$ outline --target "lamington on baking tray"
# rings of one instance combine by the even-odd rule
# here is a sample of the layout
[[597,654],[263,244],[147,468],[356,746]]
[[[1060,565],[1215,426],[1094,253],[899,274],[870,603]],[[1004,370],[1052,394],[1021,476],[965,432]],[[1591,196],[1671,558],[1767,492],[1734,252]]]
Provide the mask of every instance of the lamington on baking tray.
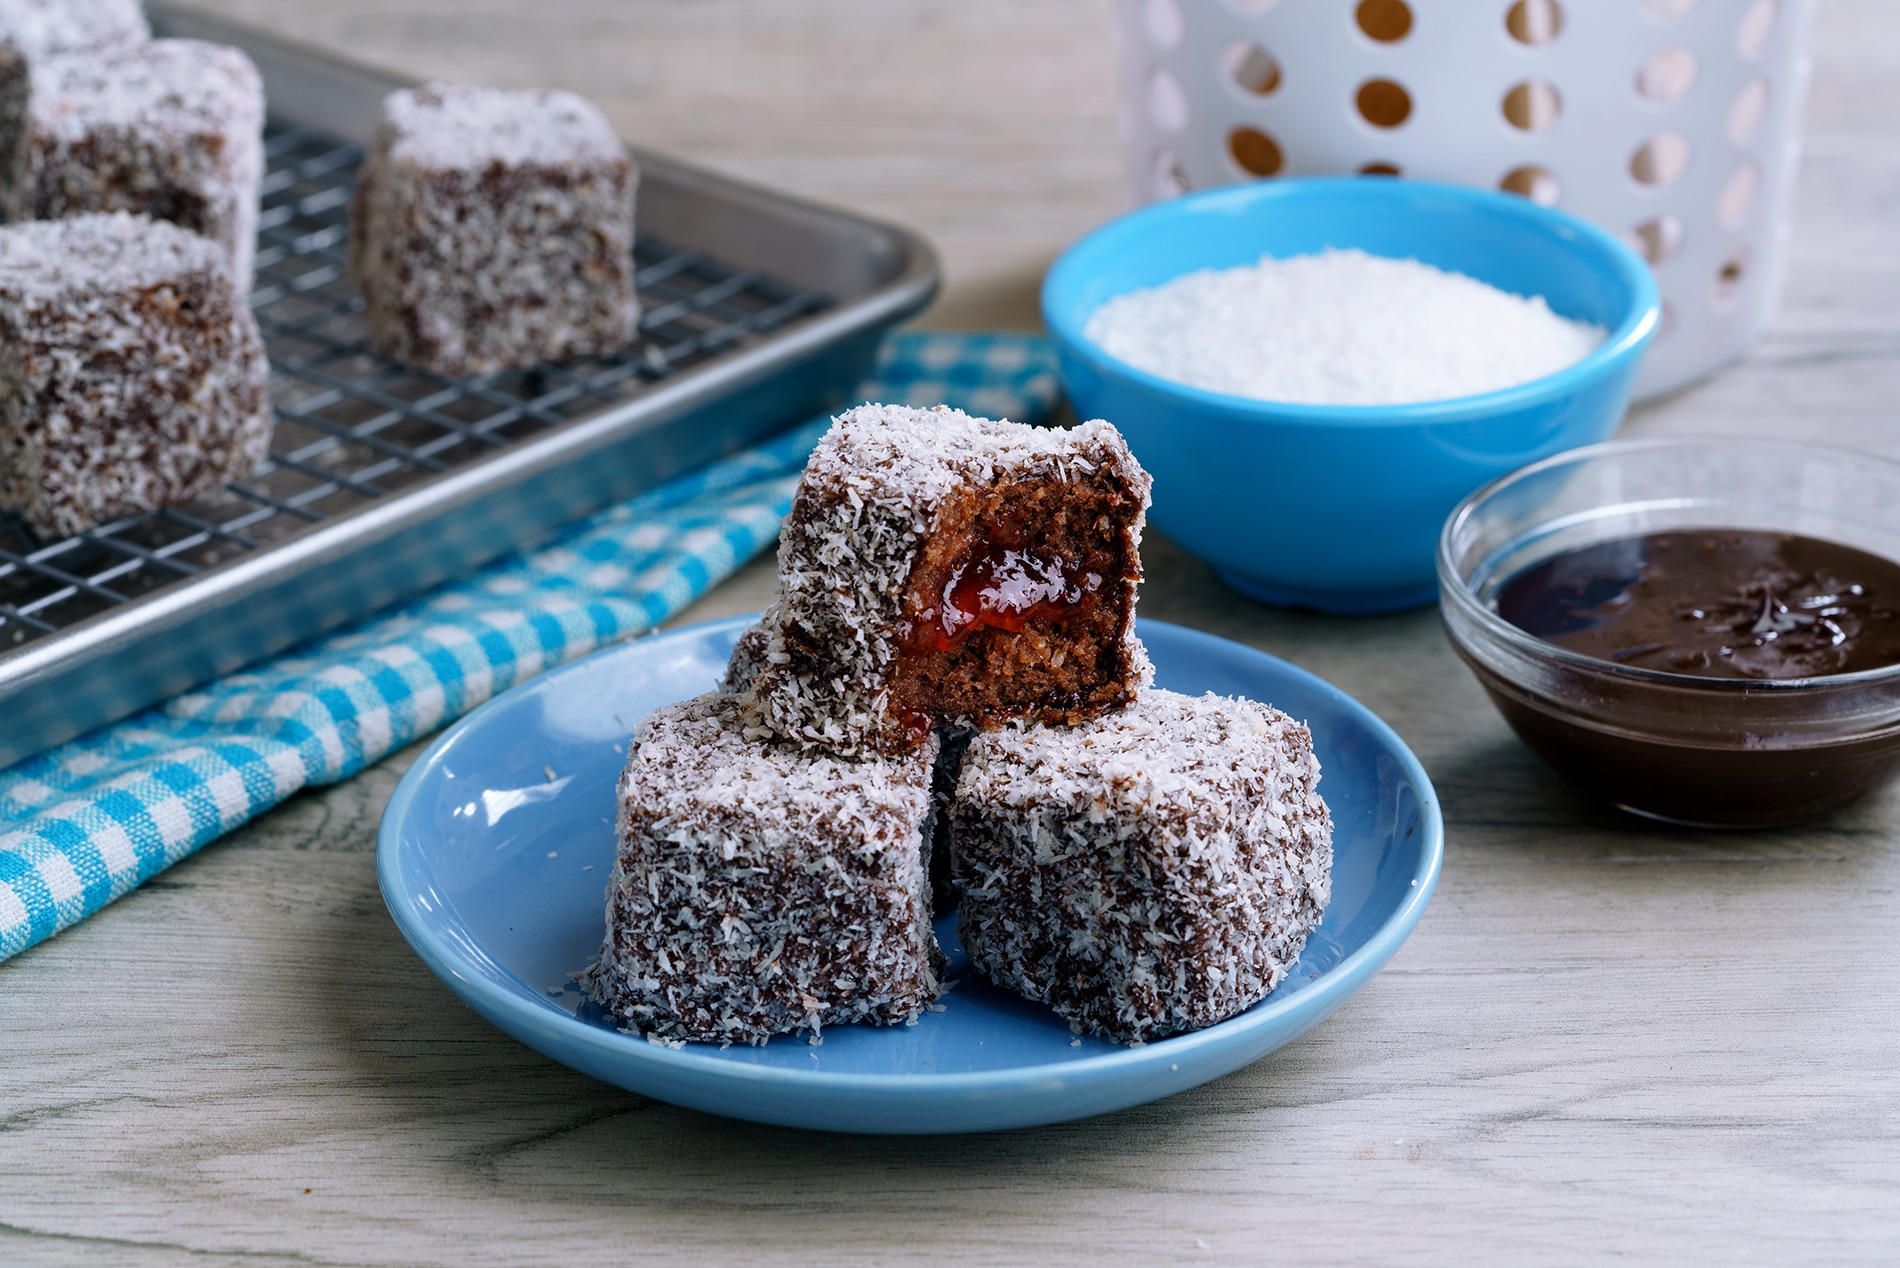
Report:
[[23,161],[8,205],[19,218],[52,219],[91,212],[128,211],[175,223],[220,243],[241,289],[249,289],[259,214],[264,106],[261,78],[250,58],[238,49],[200,41],[167,39],[82,55],[49,57],[35,63]]
[[847,756],[901,752],[924,742],[936,726],[978,730],[1021,717],[1072,724],[1127,705],[1152,673],[1133,630],[1140,538],[1151,483],[1114,427],[1098,420],[1064,431],[975,418],[955,410],[868,405],[843,413],[814,450],[780,540],[775,624],[752,688],[760,733]]
[[659,1042],[763,1043],[772,1034],[861,1021],[889,1024],[913,1020],[939,995],[940,954],[932,934],[922,834],[930,813],[934,741],[898,758],[852,761],[748,738],[741,696],[715,693],[656,710],[640,722],[619,788],[618,854],[607,892],[607,932],[598,961],[582,976],[589,992],[606,1010]]
[[151,33],[139,0],[0,0],[0,44],[11,45],[15,54],[30,61],[52,55],[98,51],[147,41]]
[[151,33],[138,0],[0,0],[0,220],[14,218],[22,182],[29,105],[32,93],[32,68],[35,63],[57,55],[96,53],[147,41]]
[[1254,1004],[1280,983],[1323,913],[1330,894],[1331,818],[1317,788],[1320,772],[1307,729],[1264,703],[1149,689],[1126,711],[1074,728],[1020,725],[979,734],[969,743],[949,810],[950,850],[959,894],[959,935],[975,967],[1000,986],[1049,1005],[1077,1026],[1125,1041],[1144,1041],[1213,1024]]
[[0,506],[21,512],[42,534],[66,535],[121,513],[189,501],[254,470],[265,456],[272,424],[268,363],[258,329],[217,244],[171,224],[121,212],[0,227]]
[[377,351],[418,368],[455,377],[613,352],[633,340],[638,318],[632,259],[636,170],[625,148],[597,108],[570,92],[505,90],[435,83],[388,96],[379,133],[359,175],[350,228],[350,267],[364,297],[369,337]]

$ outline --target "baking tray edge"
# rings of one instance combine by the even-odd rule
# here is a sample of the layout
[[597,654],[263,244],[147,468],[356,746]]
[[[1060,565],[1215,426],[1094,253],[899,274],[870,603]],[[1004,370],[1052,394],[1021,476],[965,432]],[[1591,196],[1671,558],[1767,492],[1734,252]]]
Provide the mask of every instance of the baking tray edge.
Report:
[[[564,524],[837,405],[869,368],[884,331],[928,305],[939,285],[938,261],[929,243],[906,229],[782,195],[634,148],[643,173],[642,231],[665,235],[648,218],[677,219],[699,203],[712,224],[739,239],[718,254],[726,262],[785,275],[784,262],[755,257],[783,244],[756,244],[749,260],[739,225],[761,218],[787,241],[803,232],[818,254],[848,254],[853,237],[862,248],[854,259],[805,261],[805,268],[864,269],[869,288],[757,345],[696,365],[638,397],[354,511],[293,538],[0,655],[0,767],[445,582],[506,553],[544,540]],[[146,6],[158,32],[240,45],[263,69],[274,114],[361,141],[384,92],[414,82],[230,21],[155,2]],[[325,82],[334,86],[327,108],[321,97]]]

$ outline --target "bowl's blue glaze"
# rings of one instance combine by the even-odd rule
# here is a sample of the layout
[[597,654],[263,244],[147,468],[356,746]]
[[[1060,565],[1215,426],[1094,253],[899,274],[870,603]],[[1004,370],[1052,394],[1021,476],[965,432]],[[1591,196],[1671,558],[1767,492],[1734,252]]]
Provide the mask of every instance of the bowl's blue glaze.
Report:
[[[1511,195],[1421,182],[1351,178],[1305,178],[1249,184],[1191,195],[1123,216],[1070,247],[1045,278],[1041,302],[1069,396],[1081,418],[1106,418],[1120,428],[1155,481],[1152,521],[1161,532],[1212,564],[1238,589],[1267,601],[1337,612],[1392,610],[1425,604],[1435,595],[1434,546],[1446,514],[1471,490],[1527,462],[1610,436],[1627,408],[1633,381],[1659,320],[1659,298],[1647,264],[1613,236],[1585,222]],[[1262,402],[1176,384],[1112,358],[1082,335],[1089,316],[1107,298],[1193,272],[1321,251],[1331,247],[1423,261],[1522,295],[1543,295],[1555,313],[1608,328],[1606,342],[1577,366],[1517,387],[1472,397],[1400,406],[1317,406]]]

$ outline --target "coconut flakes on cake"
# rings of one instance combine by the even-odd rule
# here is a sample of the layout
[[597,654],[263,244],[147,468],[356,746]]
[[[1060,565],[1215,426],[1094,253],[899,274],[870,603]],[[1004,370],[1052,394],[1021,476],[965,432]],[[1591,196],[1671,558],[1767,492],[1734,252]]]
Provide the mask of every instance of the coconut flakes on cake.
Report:
[[1263,703],[1150,689],[1132,708],[1079,727],[1016,726],[977,735],[965,756],[949,818],[961,940],[974,965],[999,985],[1050,1005],[1078,1025],[1123,1040],[1147,1040],[1212,1024],[1255,1004],[1282,981],[1323,912],[1330,893],[1331,819],[1318,790],[1319,766],[1306,728]]
[[[776,628],[755,684],[757,732],[846,755],[900,750],[939,723],[972,730],[1024,715],[1075,722],[1125,704],[1152,673],[1132,626],[1140,536],[1151,483],[1114,427],[1096,420],[1065,432],[973,417],[960,411],[871,404],[841,414],[811,455],[780,540]],[[949,600],[967,565],[994,555],[999,578],[1012,566],[1037,582],[1017,595],[1089,597],[1077,613],[1027,619],[1020,632],[986,625],[972,632],[952,616]],[[1012,559],[1033,536],[1063,557]],[[982,597],[1003,609],[1017,600],[999,580]],[[1068,511],[1089,506],[1087,523],[1069,524]],[[1083,676],[1105,662],[1112,667],[1103,680]],[[1087,653],[1064,662],[1083,637]]]
[[888,1025],[913,1020],[941,991],[922,853],[922,827],[931,814],[932,743],[902,758],[858,762],[746,740],[739,696],[714,693],[655,711],[640,723],[620,787],[619,852],[608,890],[606,938],[600,956],[583,978],[591,996],[630,1026],[661,1040],[762,1044],[772,1034],[861,1021]]

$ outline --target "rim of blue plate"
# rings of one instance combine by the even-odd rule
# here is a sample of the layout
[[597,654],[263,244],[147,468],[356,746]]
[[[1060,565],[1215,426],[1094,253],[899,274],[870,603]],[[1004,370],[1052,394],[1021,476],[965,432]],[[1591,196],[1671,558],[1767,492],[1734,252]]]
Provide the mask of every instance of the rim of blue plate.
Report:
[[[1027,1065],[992,1071],[937,1074],[840,1073],[792,1070],[729,1061],[714,1047],[702,1052],[650,1044],[637,1035],[588,1023],[531,995],[507,989],[488,978],[463,971],[447,940],[431,926],[413,922],[398,896],[407,893],[400,884],[401,827],[429,771],[456,740],[513,697],[541,691],[594,660],[625,651],[626,643],[616,643],[546,672],[487,701],[446,729],[402,776],[383,813],[377,837],[377,876],[385,904],[406,940],[434,973],[452,986],[458,981],[520,1028],[553,1032],[597,1051],[661,1069],[688,1070],[744,1085],[879,1094],[913,1094],[924,1088],[941,1093],[1006,1092],[1056,1069],[1065,1077],[1159,1066],[1202,1047],[1231,1045],[1251,1030],[1270,1028],[1283,1013],[1323,1007],[1334,995],[1351,995],[1360,978],[1382,966],[1405,941],[1425,911],[1442,868],[1444,845],[1442,813],[1434,785],[1409,747],[1380,717],[1341,689],[1272,655],[1201,631],[1157,621],[1142,622],[1212,646],[1239,648],[1275,662],[1285,672],[1333,696],[1393,753],[1418,792],[1424,838],[1407,898],[1370,939],[1300,992],[1277,1000],[1271,995],[1242,1014],[1202,1030],[1055,1065]],[[723,625],[742,630],[756,614],[684,627],[639,640],[705,636]]]
[[[1261,421],[1367,426],[1412,425],[1458,421],[1555,401],[1612,372],[1622,361],[1641,352],[1660,324],[1661,298],[1648,264],[1629,246],[1605,230],[1578,217],[1513,194],[1437,182],[1330,176],[1307,176],[1254,182],[1189,193],[1124,214],[1079,239],[1060,255],[1045,276],[1039,299],[1044,323],[1064,350],[1090,363],[1100,373],[1203,408]],[[1266,203],[1348,192],[1353,197],[1396,204],[1431,200],[1528,222],[1548,232],[1554,240],[1579,244],[1612,268],[1634,297],[1630,310],[1599,347],[1573,366],[1522,384],[1482,394],[1406,404],[1323,405],[1267,401],[1194,387],[1142,370],[1107,353],[1082,332],[1089,316],[1066,298],[1087,275],[1091,255],[1128,250],[1156,223],[1187,216],[1234,212]]]

